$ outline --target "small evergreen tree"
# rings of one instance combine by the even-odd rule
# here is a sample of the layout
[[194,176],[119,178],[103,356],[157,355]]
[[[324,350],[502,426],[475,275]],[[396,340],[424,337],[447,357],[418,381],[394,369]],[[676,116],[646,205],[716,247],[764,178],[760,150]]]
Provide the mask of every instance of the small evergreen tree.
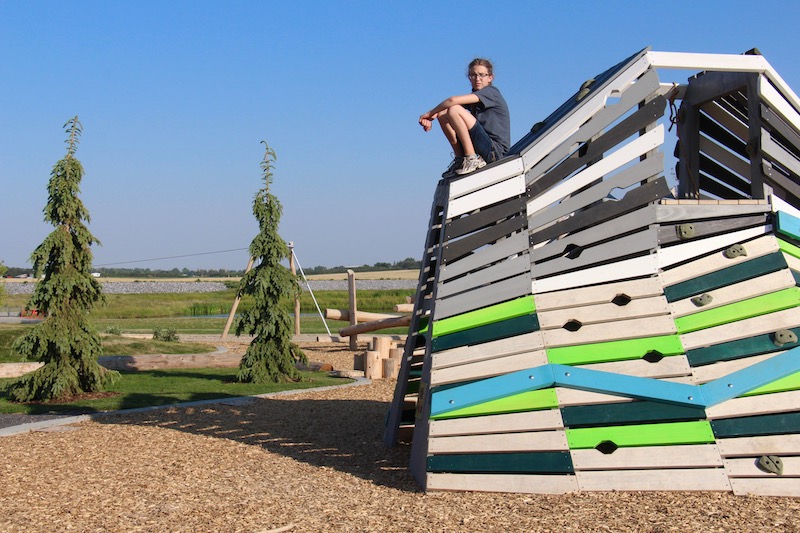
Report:
[[299,294],[300,288],[298,279],[280,262],[289,257],[290,249],[277,232],[282,210],[280,202],[269,190],[272,180],[272,170],[276,155],[266,142],[262,141],[267,148],[261,165],[264,187],[256,193],[253,203],[253,213],[259,224],[259,233],[252,241],[249,250],[256,266],[242,277],[238,291],[238,296],[249,295],[255,300],[252,307],[240,315],[235,328],[236,335],[246,334],[255,335],[241,361],[237,378],[241,382],[264,383],[268,382],[297,381],[300,376],[295,364],[299,361],[306,362],[306,356],[292,340],[293,324],[289,312],[280,303]]
[[91,276],[92,253],[90,247],[99,242],[89,231],[83,221],[89,222],[89,212],[77,195],[84,171],[81,163],[74,157],[83,127],[75,116],[64,125],[68,133],[66,156],[54,165],[48,185],[49,198],[44,211],[44,219],[56,227],[35,250],[31,257],[35,274],[39,279],[26,308],[38,310],[45,317],[43,322],[15,341],[14,348],[26,358],[44,362],[43,366],[11,383],[8,388],[10,398],[17,401],[48,401],[88,392],[99,392],[118,377],[118,373],[106,370],[98,364],[97,359],[102,350],[99,334],[89,322],[87,315],[95,303],[103,299],[99,282]]
[[[2,305],[5,299],[5,289],[4,285],[0,285],[0,305]],[[7,267],[4,266],[2,262],[0,262],[0,278],[4,277],[7,271]]]

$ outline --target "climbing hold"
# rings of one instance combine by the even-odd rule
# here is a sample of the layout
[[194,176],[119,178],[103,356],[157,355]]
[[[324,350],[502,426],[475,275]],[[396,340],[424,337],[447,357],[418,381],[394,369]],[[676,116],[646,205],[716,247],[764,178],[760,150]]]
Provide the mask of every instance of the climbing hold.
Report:
[[783,466],[781,458],[777,456],[773,455],[767,456],[766,455],[760,457],[757,462],[757,465],[759,469],[766,472],[775,474],[780,476],[783,472]]
[[695,236],[695,229],[693,224],[689,223],[684,223],[686,224],[677,225],[676,230],[678,237],[682,240],[689,239]]
[[735,244],[726,249],[722,254],[727,258],[732,259],[741,256],[747,256],[747,253],[743,245],[739,244]]
[[577,95],[576,94],[575,100],[578,101],[582,100],[583,98],[591,92],[591,86],[595,81],[595,79],[589,79],[582,84]]
[[792,331],[787,329],[782,329],[774,332],[773,337],[773,342],[776,346],[780,347],[786,344],[792,344],[797,342],[798,338],[796,334]]
[[704,294],[697,296],[691,298],[691,301],[695,306],[700,307],[707,305],[712,302],[713,298],[710,294],[704,292]]

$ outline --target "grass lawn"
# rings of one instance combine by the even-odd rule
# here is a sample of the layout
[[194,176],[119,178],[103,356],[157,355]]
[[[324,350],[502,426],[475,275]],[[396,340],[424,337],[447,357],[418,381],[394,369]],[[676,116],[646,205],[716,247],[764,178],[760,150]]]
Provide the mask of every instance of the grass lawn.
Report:
[[183,369],[131,372],[122,373],[121,378],[106,391],[112,396],[90,399],[83,399],[68,403],[20,404],[9,402],[4,387],[10,380],[0,380],[0,413],[47,414],[67,414],[88,413],[153,406],[168,405],[183,402],[271,393],[279,391],[345,384],[352,380],[330,377],[326,373],[314,372],[302,372],[302,381],[297,383],[266,384],[262,385],[235,382],[237,368],[211,368],[207,369]]

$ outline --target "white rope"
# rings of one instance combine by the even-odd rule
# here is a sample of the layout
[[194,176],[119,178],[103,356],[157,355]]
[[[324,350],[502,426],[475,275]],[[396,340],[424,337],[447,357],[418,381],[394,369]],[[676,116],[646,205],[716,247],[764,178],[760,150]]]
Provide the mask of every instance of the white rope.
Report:
[[309,291],[314,302],[319,315],[327,332],[329,337],[333,337],[328,327],[325,319],[321,311],[317,301],[314,295],[309,282],[300,264],[295,252],[294,253],[294,248],[290,248],[291,252]]

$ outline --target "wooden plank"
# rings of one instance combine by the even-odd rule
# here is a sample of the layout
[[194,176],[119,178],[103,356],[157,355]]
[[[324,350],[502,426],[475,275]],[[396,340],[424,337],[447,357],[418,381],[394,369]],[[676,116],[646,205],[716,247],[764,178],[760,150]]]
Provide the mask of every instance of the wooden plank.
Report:
[[795,155],[785,149],[776,142],[772,140],[771,136],[768,131],[762,129],[761,148],[765,155],[774,162],[778,163],[794,175],[800,175],[800,162]]
[[[737,371],[768,359],[784,352],[786,350],[781,350],[774,353],[767,353],[759,355],[748,356],[728,361],[723,361],[692,368],[693,380],[696,383],[703,383],[717,379]],[[776,350],[779,349],[772,344]]]
[[675,319],[676,328],[680,334],[684,334],[721,325],[749,319],[755,317],[797,307],[800,303],[800,287],[791,287],[777,292],[763,295],[711,309],[701,311]]
[[777,231],[795,240],[800,240],[800,219],[790,214],[783,211],[779,211],[775,213]]
[[706,409],[708,418],[713,420],[745,416],[765,415],[800,411],[800,391],[791,391],[735,398]]
[[[521,158],[514,158],[506,161],[498,165],[484,170],[478,174],[473,174],[458,178],[449,181],[449,199],[452,200],[480,190],[514,177],[521,174],[524,170]],[[450,215],[451,219],[455,215]]]
[[538,350],[499,358],[435,370],[431,370],[431,385],[437,385],[485,378],[547,364],[547,358],[544,350]]
[[[699,153],[699,159],[700,163],[699,168],[701,175],[701,184],[703,189],[713,195],[727,199],[742,199],[749,198],[752,185],[750,181],[741,178],[702,153]],[[711,186],[704,186],[707,184]]]
[[739,243],[744,247],[746,255],[733,258],[727,258],[721,253],[716,253],[665,271],[660,275],[664,286],[669,286],[729,267],[734,264],[752,260],[759,257],[780,251],[777,240],[773,235],[765,235],[750,241]]
[[523,196],[516,198],[512,198],[501,203],[451,221],[445,225],[444,232],[444,239],[449,240],[454,239],[485,228],[509,217],[524,214],[526,210],[527,199]]
[[752,495],[757,496],[782,497],[800,497],[800,483],[795,478],[732,478],[730,481],[734,494],[738,496]]
[[535,315],[526,315],[507,320],[436,338],[431,340],[431,350],[435,352],[463,346],[480,344],[497,340],[502,338],[525,334],[539,329],[538,322]]
[[570,195],[637,158],[644,156],[648,152],[663,144],[664,138],[664,125],[660,125],[629,143],[573,176],[565,182],[550,189],[531,200],[528,204],[528,215],[532,215],[563,198]]
[[786,139],[788,143],[796,148],[800,146],[800,135],[796,128],[800,127],[797,125],[793,128],[786,123],[774,112],[769,108],[761,104],[760,108],[762,121],[768,125],[771,131],[777,132],[781,136]]
[[429,454],[492,452],[557,451],[568,451],[568,445],[564,430],[545,431],[514,433],[505,434],[501,437],[497,435],[477,435],[440,437],[430,438],[428,450]]
[[[758,477],[772,479],[776,479],[776,475],[761,470],[757,465],[758,458],[754,457],[752,458],[733,458],[725,459],[724,464],[727,474],[731,477]],[[779,478],[796,478],[800,477],[800,456],[795,456],[791,457],[782,457],[783,468],[783,472]],[[796,482],[800,489],[800,482]]]
[[512,299],[531,294],[530,273],[526,271],[520,275],[485,286],[444,299],[437,299],[433,314],[435,319],[439,320]]
[[580,490],[587,491],[731,491],[730,484],[723,468],[697,468],[699,469],[633,470],[593,471],[580,471],[576,473]]
[[426,491],[441,490],[516,493],[547,494],[563,494],[578,491],[576,477],[572,475],[534,475],[530,474],[522,475],[496,474],[440,474],[432,473],[427,476]]
[[628,301],[626,297],[619,300],[624,304],[605,303],[547,311],[539,310],[538,315],[541,329],[559,328],[571,321],[577,321],[585,325],[599,323],[604,323],[627,319],[670,314],[670,309],[664,297],[660,295],[654,297],[637,299]]
[[563,424],[559,408],[543,410],[455,419],[439,420],[430,421],[429,435],[433,437],[467,435],[527,432],[563,429]]
[[800,412],[783,413],[711,420],[711,426],[717,438],[726,438],[793,434],[800,433]]
[[750,204],[742,204],[738,203],[722,203],[713,207],[713,209],[709,209],[707,205],[679,203],[681,204],[669,204],[661,203],[656,205],[657,209],[656,222],[663,223],[672,222],[700,220],[708,218],[716,218],[747,215],[768,212],[770,211],[770,206],[765,202],[758,202]]
[[582,405],[605,404],[635,401],[631,397],[599,393],[561,387],[555,388],[558,401],[558,405],[562,407],[577,405]]
[[[699,291],[709,295],[712,299],[710,303],[705,304],[700,307],[693,302],[691,296],[674,302],[669,306],[674,316],[679,317],[696,312],[700,309],[706,310],[715,308],[739,301],[778,291],[795,286],[795,281],[789,269],[784,269],[751,279],[747,279],[714,289]],[[739,263],[744,266],[750,263]],[[718,272],[724,272],[729,269],[726,269]]]
[[489,306],[441,320],[434,321],[431,334],[432,338],[450,334],[529,314],[535,313],[535,306],[532,296],[525,296],[520,298]]
[[800,455],[800,434],[784,434],[780,435],[775,435],[748,437],[730,438],[721,438],[717,439],[717,444],[721,454],[724,458],[735,457],[758,457],[762,455]]
[[[649,181],[659,174],[664,174],[663,153],[657,154],[631,166],[609,177],[587,189],[562,200],[558,204],[529,217],[528,222],[531,244],[538,244],[587,226],[586,218],[601,223],[656,201],[670,192],[664,176]],[[611,193],[625,191],[621,198],[615,199]],[[631,186],[638,183],[645,184],[626,190]]]
[[639,279],[575,289],[571,289],[543,294],[538,294],[534,296],[537,310],[541,313],[565,308],[578,307],[609,303],[619,297],[628,298],[632,300],[651,298],[663,294],[662,287],[659,277],[649,277]]
[[666,335],[664,336],[647,337],[636,339],[628,339],[566,347],[548,347],[547,352],[549,361],[556,364],[573,365],[585,365],[591,363],[605,363],[615,361],[637,360],[649,355],[673,356],[684,352],[680,339],[677,335]]
[[531,265],[531,271],[536,278],[583,269],[599,264],[604,264],[635,255],[641,255],[656,249],[658,245],[657,240],[657,228],[648,228],[644,230],[592,246],[575,250],[576,256],[570,253],[558,258]]
[[707,156],[723,165],[740,176],[749,176],[750,172],[749,161],[741,158],[738,154],[728,151],[718,144],[701,135],[699,144],[701,152],[707,155]]
[[658,231],[658,240],[661,245],[667,245],[672,243],[703,238],[708,236],[754,226],[764,226],[768,221],[768,214],[760,213],[755,215],[706,220],[696,221],[692,222],[695,234],[691,239],[684,239],[680,237],[677,230],[681,223],[671,224],[662,224]]
[[446,215],[449,220],[469,212],[494,204],[512,197],[516,197],[525,193],[525,182],[524,175],[521,174],[514,177],[452,200],[449,203],[446,210]]
[[720,124],[729,131],[741,139],[746,142],[749,137],[748,125],[742,121],[742,119],[735,114],[719,100],[713,100],[699,107],[701,111]]
[[796,128],[800,128],[800,114],[794,106],[769,83],[764,82],[764,80],[760,78],[759,83],[760,96],[763,101],[786,122]]
[[526,229],[527,221],[524,216],[519,216],[504,221],[456,240],[446,242],[442,247],[442,255],[441,259],[443,264],[452,263],[468,255],[474,251],[489,244],[493,243],[516,232]]
[[570,454],[566,452],[513,452],[511,453],[478,453],[435,455],[429,456],[427,462],[427,471],[432,472],[489,473],[533,473],[564,474],[573,472]]
[[584,428],[566,429],[565,433],[570,449],[594,449],[603,442],[610,441],[615,443],[618,447],[713,443],[715,439],[709,421],[691,421],[689,422],[679,422]]
[[730,324],[726,324],[682,335],[681,340],[691,363],[693,359],[687,351],[708,346],[722,342],[733,341],[774,332],[780,329],[786,329],[800,326],[800,313],[794,308],[759,316]]
[[[767,354],[775,352],[781,352],[786,349],[797,347],[800,343],[789,343],[779,346],[774,343],[774,332],[758,334],[741,339],[717,344],[687,351],[687,358],[692,366],[700,366],[723,361],[731,361],[760,354]],[[800,338],[800,328],[789,328],[782,329],[789,329]]]
[[608,323],[598,324],[591,324],[580,327],[577,331],[570,331],[566,329],[550,330],[543,330],[545,344],[548,348],[626,339],[647,337],[672,334],[676,332],[675,325],[670,315],[648,317],[617,321],[612,328]]
[[679,422],[706,419],[705,410],[697,407],[683,406],[651,401],[636,401],[634,402],[566,407],[562,408],[562,417],[565,427],[572,428],[629,424]]
[[712,444],[680,445],[667,446],[619,448],[610,454],[604,454],[595,449],[571,450],[573,464],[575,469],[583,471],[592,470],[612,470],[675,468],[690,468],[719,467],[724,464],[716,445]]
[[437,298],[443,298],[497,281],[501,280],[521,274],[530,272],[530,261],[527,255],[513,257],[492,266],[453,280],[448,283],[440,283],[437,290]]
[[679,356],[673,356],[671,357],[665,357],[655,362],[648,362],[647,360],[639,359],[623,361],[589,364],[581,366],[584,368],[606,372],[611,372],[619,374],[651,378],[661,378],[691,375],[691,369],[685,357]]
[[538,350],[544,346],[541,333],[536,332],[505,338],[475,346],[466,346],[438,352],[432,354],[432,368],[436,369],[498,358],[525,352]]
[[575,288],[580,287],[655,275],[658,271],[658,255],[649,255],[588,268],[575,272],[544,278],[537,278],[531,283],[534,294],[550,292],[568,288]]
[[[555,390],[551,388],[541,389],[542,390],[512,391],[507,392],[499,391],[492,398],[482,401],[471,402],[463,408],[446,411],[439,404],[429,417],[434,420],[441,420],[458,418],[483,416],[551,409],[558,406]],[[446,391],[437,391],[433,397],[433,401],[438,400]]]
[[722,250],[734,244],[740,243],[772,232],[772,225],[762,227],[756,227],[698,240],[659,249],[658,253],[659,265],[663,269],[699,256],[710,254],[716,250]]
[[443,282],[501,260],[516,256],[518,253],[527,256],[528,244],[527,236],[522,232],[510,236],[491,245],[480,249],[454,263],[448,264],[443,264],[439,266],[439,281]]

